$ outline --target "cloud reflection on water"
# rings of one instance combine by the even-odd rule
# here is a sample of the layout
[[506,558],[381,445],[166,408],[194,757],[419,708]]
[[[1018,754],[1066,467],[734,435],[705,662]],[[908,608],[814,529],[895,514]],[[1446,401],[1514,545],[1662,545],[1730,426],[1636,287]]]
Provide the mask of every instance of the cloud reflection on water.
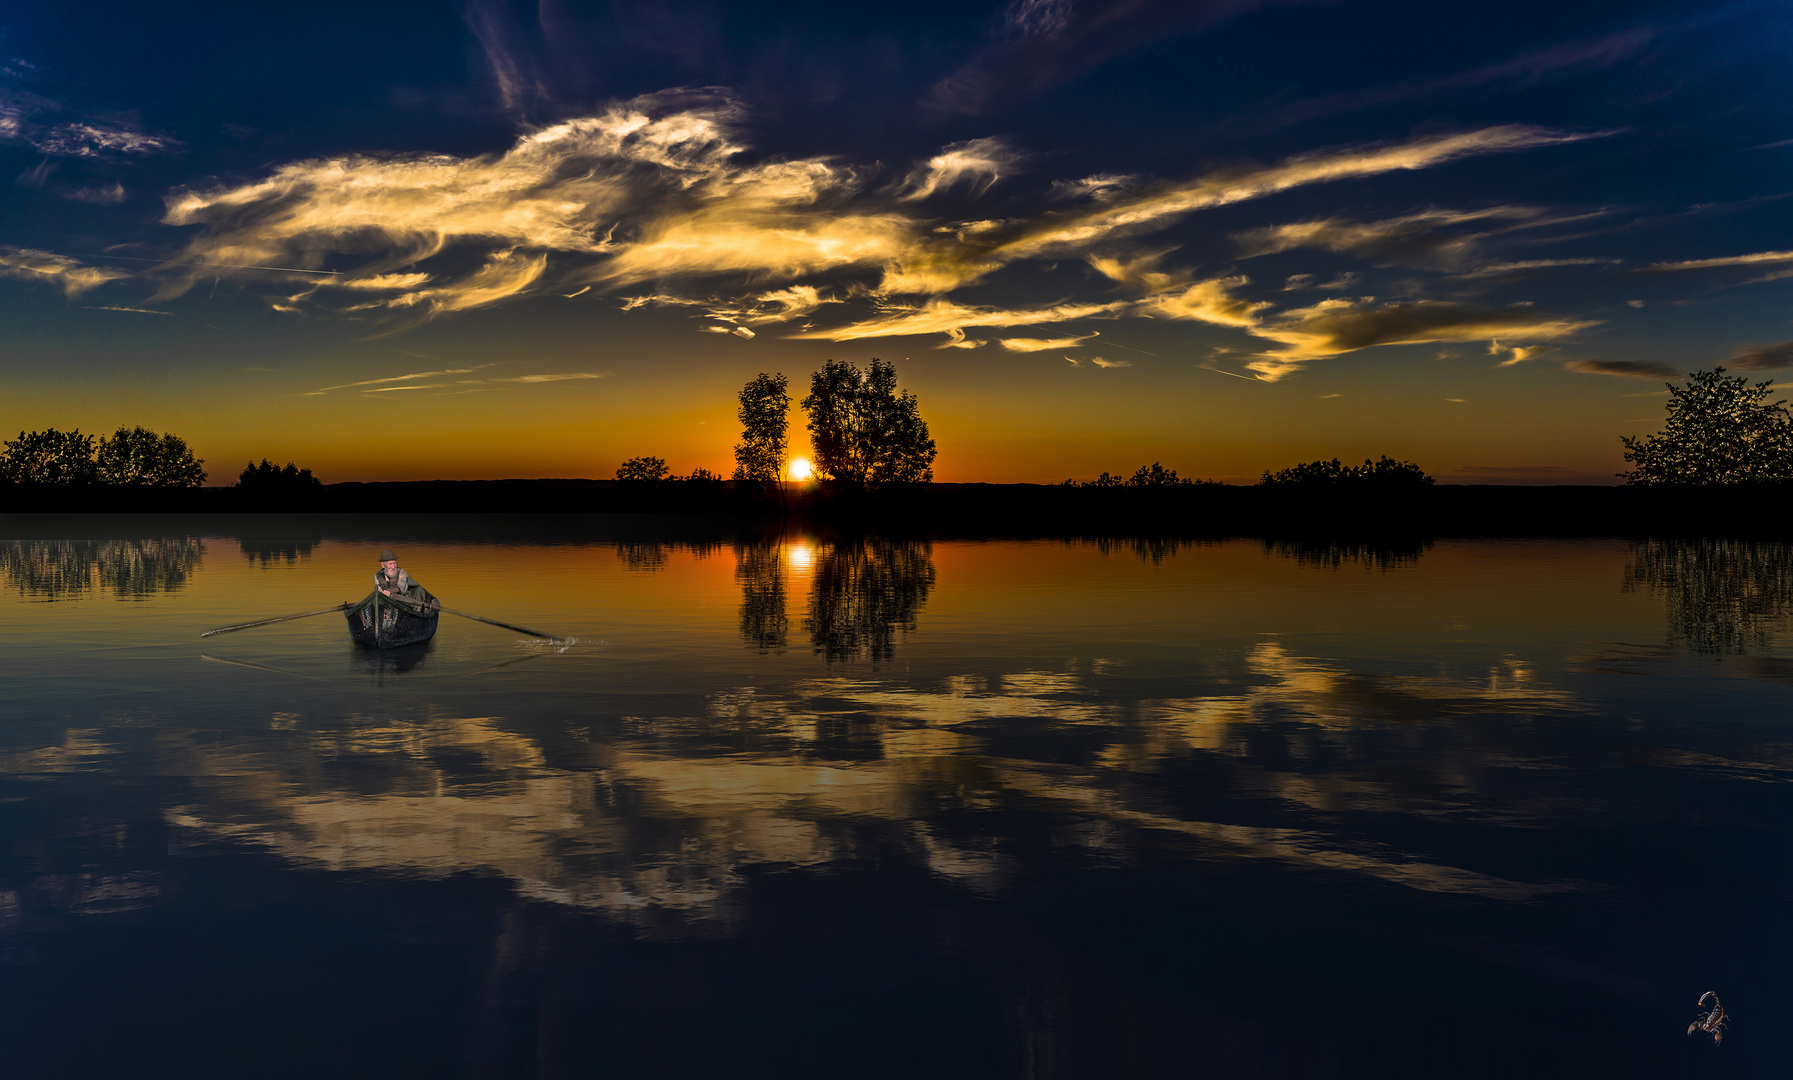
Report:
[[[1566,820],[1601,822],[1622,813],[1594,786],[1566,778],[1579,767],[1558,734],[1597,716],[1557,670],[1512,650],[1394,670],[1273,633],[1239,634],[1237,651],[1190,653],[1169,676],[1087,638],[1054,639],[1079,653],[1003,669],[952,657],[914,680],[879,666],[926,637],[926,605],[954,586],[927,542],[883,540],[737,543],[733,573],[720,588],[739,592],[735,643],[772,655],[787,647],[793,606],[820,664],[802,675],[651,698],[665,713],[551,718],[528,707],[469,715],[442,684],[411,683],[388,711],[280,710],[247,727],[66,728],[61,742],[4,754],[0,775],[144,773],[182,778],[181,797],[160,811],[179,848],[248,845],[306,870],[441,879],[467,874],[502,877],[524,898],[599,912],[650,937],[728,933],[750,876],[767,868],[835,869],[895,857],[975,896],[1022,888],[1039,865],[1021,822],[1049,822],[1052,847],[1099,865],[1128,865],[1146,853],[1214,866],[1262,866],[1510,904],[1599,886],[1550,874],[1525,875],[1473,845],[1435,845],[1415,838],[1419,824],[1550,830]],[[1759,545],[1746,551],[1659,547],[1625,578],[1631,585],[1759,599],[1670,605],[1671,612],[1779,612],[1786,548]],[[155,878],[74,869],[0,896],[0,904],[82,911],[154,900]],[[1302,569],[1314,591],[1366,580],[1333,567],[1415,572],[1419,549],[1271,546]],[[1662,767],[1784,781],[1793,752],[1756,745],[1730,755],[1718,748],[1652,750]],[[1207,549],[1145,544],[1134,551],[1152,577]],[[527,688],[598,694],[568,669],[535,669]],[[626,568],[685,574],[664,544],[665,560],[620,551]],[[1761,579],[1718,581],[1743,564]]]

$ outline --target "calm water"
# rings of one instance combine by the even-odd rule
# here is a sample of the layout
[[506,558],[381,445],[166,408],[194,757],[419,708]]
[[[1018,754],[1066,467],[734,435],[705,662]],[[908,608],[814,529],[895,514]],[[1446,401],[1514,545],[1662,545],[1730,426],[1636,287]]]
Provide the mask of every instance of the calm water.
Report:
[[[574,531],[507,542],[423,518],[378,527],[300,518],[151,526],[0,518],[0,1073],[8,1077],[1092,1077],[1781,1076],[1793,1056],[1789,956],[1793,800],[1793,547],[1763,542],[1461,541],[1400,549],[1318,545],[1030,542],[607,540]],[[550,643],[446,615],[433,643],[392,654],[360,651],[334,614],[203,639],[202,629],[359,599],[385,545],[448,606],[560,634]],[[1734,1020],[1723,1046],[1683,1035],[1701,992],[1717,989]]]

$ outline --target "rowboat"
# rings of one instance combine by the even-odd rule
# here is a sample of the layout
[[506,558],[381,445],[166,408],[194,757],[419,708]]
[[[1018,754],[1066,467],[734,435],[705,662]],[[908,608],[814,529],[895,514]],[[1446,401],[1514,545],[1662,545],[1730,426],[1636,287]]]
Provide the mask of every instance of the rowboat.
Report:
[[420,586],[413,586],[410,595],[403,600],[386,596],[375,590],[362,601],[347,610],[347,620],[354,641],[371,648],[387,649],[424,642],[430,639],[436,631],[440,613],[440,602]]

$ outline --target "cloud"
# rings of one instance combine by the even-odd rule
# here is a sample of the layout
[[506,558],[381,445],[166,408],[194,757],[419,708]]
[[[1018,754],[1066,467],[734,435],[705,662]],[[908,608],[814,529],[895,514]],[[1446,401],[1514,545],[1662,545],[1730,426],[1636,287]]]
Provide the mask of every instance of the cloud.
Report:
[[968,338],[963,330],[955,328],[947,331],[947,340],[934,346],[935,350],[956,349],[973,349],[982,347],[990,342],[984,339],[974,339]]
[[1031,97],[1141,45],[1164,40],[1167,36],[1223,23],[1266,4],[1262,0],[1013,0],[1005,7],[992,37],[996,39],[934,86],[923,103],[938,110],[974,114]]
[[33,94],[0,89],[0,143],[23,143],[44,154],[53,156],[97,158],[118,155],[140,155],[176,150],[183,144],[171,138],[146,134],[125,123],[81,120],[52,124],[40,122],[38,118],[64,110],[59,102]]
[[1048,308],[1015,310],[983,306],[963,306],[948,300],[934,299],[920,305],[885,304],[877,316],[841,327],[803,331],[789,336],[796,339],[815,339],[842,341],[881,337],[960,332],[969,327],[1002,327],[1039,325],[1088,318],[1112,317],[1120,311],[1131,306],[1131,302],[1088,304],[1060,304]]
[[1594,359],[1578,359],[1565,362],[1564,367],[1569,370],[1581,373],[1643,379],[1675,379],[1681,377],[1681,373],[1668,364],[1649,361],[1629,361]]
[[[842,303],[840,299],[823,293],[819,288],[809,285],[795,285],[733,302],[715,301],[708,304],[707,315],[712,318],[755,325],[790,321],[807,315],[827,304]],[[682,304],[698,303],[670,298],[667,302]],[[625,304],[625,310],[636,304]]]
[[562,381],[599,379],[609,377],[608,373],[600,372],[571,372],[566,373],[538,374],[512,377],[492,378],[483,381],[492,382],[512,382],[530,384]]
[[1745,345],[1738,348],[1726,362],[1726,366],[1739,370],[1771,370],[1793,366],[1793,340],[1767,345]]
[[1272,306],[1269,302],[1249,301],[1232,295],[1232,290],[1250,282],[1243,275],[1200,282],[1179,293],[1156,297],[1141,304],[1139,309],[1141,313],[1183,320],[1194,320],[1225,326],[1255,328],[1258,324],[1258,313]]
[[[1126,315],[1189,320],[1286,336],[1305,333],[1298,322],[1266,318],[1271,304],[1236,296],[1243,277],[1197,281],[1159,266],[1167,251],[1139,251],[1135,237],[1168,227],[1189,214],[1311,185],[1440,166],[1474,156],[1551,146],[1600,136],[1510,125],[1300,154],[1271,165],[1237,167],[1184,180],[1119,190],[1093,202],[1012,218],[941,223],[922,208],[925,197],[956,187],[977,194],[1015,165],[1020,153],[995,137],[955,143],[894,184],[876,185],[876,170],[824,157],[746,162],[741,105],[718,91],[676,90],[608,104],[596,113],[532,129],[502,153],[468,157],[440,154],[362,154],[291,162],[250,183],[178,189],[169,196],[163,222],[197,231],[181,255],[160,267],[163,300],[212,275],[297,272],[328,278],[297,295],[269,299],[280,311],[312,307],[414,320],[485,307],[539,293],[652,285],[653,291],[624,300],[622,307],[684,306],[722,333],[751,336],[750,327],[804,319],[845,298],[870,297],[873,311],[832,329],[802,323],[795,337],[843,341],[938,332],[950,347],[976,347],[968,328],[1033,326]],[[1076,256],[1131,294],[1129,299],[1007,308],[959,304],[944,295],[1016,262]],[[1380,223],[1322,222],[1264,232],[1257,245],[1329,244],[1342,251],[1394,251],[1429,228],[1492,221],[1527,224],[1546,215],[1530,207],[1428,212]],[[718,278],[734,295],[682,296],[677,281]],[[930,296],[926,303],[900,304],[894,296]]]
[[1284,312],[1251,330],[1257,336],[1284,344],[1284,348],[1248,363],[1247,367],[1274,382],[1302,362],[1332,356],[1373,346],[1488,340],[1495,337],[1524,341],[1556,340],[1600,322],[1548,315],[1525,305],[1499,308],[1433,300],[1405,301],[1373,307],[1356,300],[1342,298]]
[[755,336],[753,331],[745,327],[737,326],[711,325],[702,328],[702,332],[736,336],[749,339]]
[[1496,339],[1490,339],[1488,351],[1490,355],[1499,355],[1503,353],[1510,353],[1507,359],[1501,360],[1497,366],[1504,367],[1513,366],[1535,357],[1547,347],[1543,346],[1504,346]]
[[1773,264],[1793,263],[1793,251],[1766,251],[1748,254],[1673,262],[1658,262],[1641,268],[1641,272],[1665,272]]
[[0,245],[0,277],[54,284],[72,299],[105,283],[131,276],[123,272],[87,266],[73,258],[40,250]]
[[390,290],[414,290],[431,281],[431,275],[426,273],[411,273],[409,274],[386,274],[363,277],[336,277],[320,283],[319,288],[342,288],[371,291]]
[[[1550,224],[1563,219],[1539,207],[1506,205],[1473,210],[1431,209],[1393,218],[1372,221],[1326,218],[1255,229],[1233,234],[1242,258],[1248,258],[1300,249],[1326,250],[1358,257],[1377,265],[1465,266],[1480,257],[1479,243],[1495,233]],[[1459,226],[1506,222],[1506,228],[1462,231]]]
[[371,379],[344,384],[337,384],[309,392],[306,396],[314,396],[341,389],[357,388],[391,383],[408,382],[422,379],[437,378],[448,375],[467,374],[492,366],[490,363],[462,369],[447,369]]
[[1050,187],[1050,198],[1054,201],[1088,198],[1102,200],[1112,197],[1117,192],[1133,185],[1137,180],[1136,176],[1120,174],[1096,174],[1091,176],[1069,181],[1061,180],[1053,181]]
[[1234,168],[1187,181],[1158,184],[1090,207],[1055,213],[986,235],[938,242],[891,268],[881,287],[888,292],[945,292],[977,280],[1007,264],[1028,259],[1081,253],[1110,241],[1161,229],[1192,213],[1255,199],[1313,184],[1331,183],[1394,172],[1433,168],[1468,157],[1538,148],[1602,137],[1606,132],[1567,132],[1522,125],[1503,126],[1297,155],[1272,166]]
[[1100,368],[1122,368],[1132,366],[1132,361],[1123,359],[1116,360],[1098,356],[1091,358],[1091,362]]
[[1098,336],[1097,332],[1080,336],[1053,338],[1000,338],[998,342],[1006,351],[1028,353],[1043,351],[1054,351],[1072,348],[1081,348],[1084,342]]
[[172,138],[150,135],[124,128],[110,128],[87,122],[59,124],[30,139],[32,146],[41,152],[57,156],[102,157],[112,154],[147,154],[170,151],[182,145]]
[[128,194],[122,183],[116,182],[110,187],[100,187],[69,189],[57,192],[62,196],[73,201],[84,202],[99,205],[116,205],[126,201]]
[[1653,27],[1642,26],[1526,52],[1497,63],[1438,78],[1409,81],[1373,89],[1351,91],[1314,98],[1283,106],[1260,124],[1266,130],[1406,100],[1435,100],[1442,97],[1480,91],[1485,93],[1518,90],[1609,67],[1640,55],[1662,33]]
[[1107,278],[1149,294],[1162,292],[1188,282],[1188,274],[1166,272],[1156,269],[1169,250],[1152,252],[1144,252],[1128,257],[1091,255],[1087,257],[1088,263]]
[[531,73],[544,70],[543,65],[535,58],[497,0],[470,0],[463,10],[467,24],[479,42],[491,69],[501,103],[508,112],[520,113],[533,105],[551,100],[552,95],[546,83]]
[[1517,275],[1537,270],[1576,266],[1605,265],[1616,264],[1623,261],[1615,258],[1586,257],[1582,258],[1567,258],[1527,260],[1487,264],[1461,273],[1456,276],[1468,278]]
[[899,198],[911,201],[923,200],[937,193],[963,185],[975,196],[983,194],[1006,174],[1014,172],[1025,156],[998,137],[987,137],[950,144],[928,161],[917,164],[895,187]]
[[[605,278],[615,284],[652,279],[676,270],[786,272],[886,258],[879,225],[824,214],[803,220],[821,197],[853,179],[824,161],[780,162],[747,168],[730,167],[741,148],[731,134],[740,109],[721,95],[680,90],[612,104],[599,115],[570,120],[530,132],[503,154],[469,158],[440,154],[354,155],[289,163],[257,183],[177,191],[169,198],[164,223],[203,229],[169,268],[184,275],[164,292],[172,293],[223,268],[280,263],[313,270],[336,254],[364,259],[354,277],[402,271],[451,249],[485,251],[486,265],[460,277],[445,277],[428,293],[390,302],[441,312],[479,306],[523,292],[541,278],[548,251],[592,258],[620,251],[625,257],[606,264]],[[634,243],[612,241],[619,220],[644,217]],[[871,254],[853,238],[875,233]]]
[[1009,36],[1028,37],[1053,35],[1066,29],[1070,24],[1076,0],[1012,0],[1003,13],[1004,29]]

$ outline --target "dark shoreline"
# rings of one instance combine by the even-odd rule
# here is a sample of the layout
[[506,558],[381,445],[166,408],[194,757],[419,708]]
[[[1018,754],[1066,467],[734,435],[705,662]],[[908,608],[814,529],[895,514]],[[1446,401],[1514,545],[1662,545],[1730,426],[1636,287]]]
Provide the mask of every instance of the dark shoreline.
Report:
[[[18,517],[36,514],[209,516],[241,514],[523,516],[612,519],[599,532],[695,531],[700,532],[868,531],[922,537],[1345,535],[1368,536],[1642,536],[1729,534],[1785,536],[1789,490],[1740,488],[1679,489],[1578,486],[1438,486],[1402,491],[1301,491],[1250,486],[1080,488],[1017,484],[932,484],[872,491],[790,486],[768,492],[735,484],[649,483],[546,479],[335,484],[297,495],[271,497],[225,488],[170,490],[109,488],[0,487],[0,516],[8,532],[26,525]],[[514,521],[496,531],[509,532],[524,522]]]

